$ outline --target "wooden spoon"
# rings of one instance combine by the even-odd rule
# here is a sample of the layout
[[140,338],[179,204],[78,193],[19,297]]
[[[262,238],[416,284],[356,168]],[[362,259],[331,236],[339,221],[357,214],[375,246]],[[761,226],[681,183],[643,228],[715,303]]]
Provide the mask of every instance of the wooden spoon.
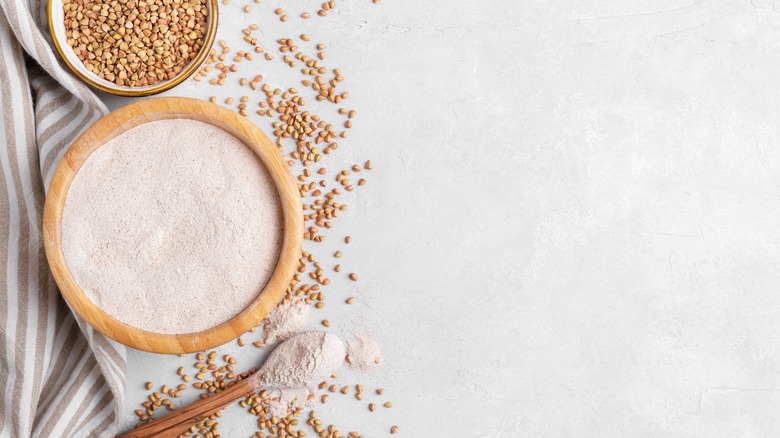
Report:
[[260,370],[251,376],[235,383],[222,391],[200,400],[184,408],[152,421],[118,437],[121,438],[170,438],[189,429],[215,412],[225,408],[231,403],[266,388],[289,389],[313,386],[332,375],[341,365],[345,357],[345,348],[343,343],[337,336],[323,332],[305,332],[294,335],[283,342],[273,351]]

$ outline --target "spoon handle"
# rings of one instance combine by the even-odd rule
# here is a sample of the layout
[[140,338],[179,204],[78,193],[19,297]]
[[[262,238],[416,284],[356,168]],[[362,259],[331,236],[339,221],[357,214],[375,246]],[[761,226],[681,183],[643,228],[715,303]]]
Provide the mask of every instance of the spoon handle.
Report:
[[116,438],[171,438],[187,430],[213,413],[226,407],[231,403],[254,392],[257,379],[253,376],[237,382],[223,391],[197,401],[181,409],[154,420]]

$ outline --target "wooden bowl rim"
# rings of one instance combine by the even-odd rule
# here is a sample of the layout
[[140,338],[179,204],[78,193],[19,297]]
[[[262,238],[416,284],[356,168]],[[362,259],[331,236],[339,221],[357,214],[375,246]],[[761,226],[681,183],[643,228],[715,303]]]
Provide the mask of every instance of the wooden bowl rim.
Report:
[[[43,233],[46,256],[54,278],[63,296],[73,310],[93,327],[110,338],[136,349],[157,353],[175,354],[202,351],[224,344],[240,336],[261,322],[282,298],[295,272],[302,248],[303,226],[302,205],[296,184],[288,165],[276,146],[260,129],[243,117],[221,106],[196,99],[176,97],[166,97],[145,100],[125,106],[100,119],[77,138],[64,155],[53,176],[45,201],[43,220]],[[62,215],[68,190],[73,179],[82,165],[94,151],[119,134],[145,123],[174,118],[184,118],[210,123],[237,137],[258,156],[270,174],[278,192],[283,218],[283,240],[276,266],[271,277],[253,302],[235,317],[215,327],[199,332],[183,334],[165,334],[142,330],[119,321],[92,302],[77,284],[65,261],[62,246]]]
[[188,64],[173,78],[143,89],[134,89],[130,87],[110,86],[96,80],[73,64],[64,51],[72,49],[69,45],[60,43],[59,36],[55,29],[53,18],[53,8],[55,3],[61,4],[63,0],[49,0],[47,7],[48,26],[52,41],[60,57],[72,72],[89,86],[110,94],[128,97],[139,97],[155,95],[168,90],[180,84],[195,73],[206,59],[213,46],[216,36],[219,19],[219,0],[208,0],[209,10],[208,25],[204,42],[197,56]]

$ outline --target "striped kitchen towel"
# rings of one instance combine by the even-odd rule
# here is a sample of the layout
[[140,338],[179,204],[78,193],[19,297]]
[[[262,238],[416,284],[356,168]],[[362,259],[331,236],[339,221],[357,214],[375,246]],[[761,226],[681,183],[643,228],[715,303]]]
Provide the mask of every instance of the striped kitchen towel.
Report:
[[91,91],[62,68],[47,41],[45,0],[0,0],[0,163],[0,332],[0,437],[74,437],[113,436],[120,421],[120,413],[125,383],[125,347],[110,340],[94,330],[73,314],[59,294],[47,266],[42,240],[41,224],[45,192],[56,166],[69,145],[82,131],[105,113],[107,108]]

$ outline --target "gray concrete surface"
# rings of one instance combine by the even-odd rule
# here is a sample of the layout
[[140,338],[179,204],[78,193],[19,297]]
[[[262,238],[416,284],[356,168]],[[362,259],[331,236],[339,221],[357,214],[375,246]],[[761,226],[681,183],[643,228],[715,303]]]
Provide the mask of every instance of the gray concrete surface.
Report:
[[[334,161],[345,164],[371,159],[377,165],[365,189],[351,196],[349,212],[329,234],[335,238],[313,249],[325,255],[347,232],[355,237],[343,261],[362,277],[358,283],[335,279],[331,294],[354,293],[361,301],[356,310],[333,304],[313,314],[311,327],[327,316],[341,336],[369,330],[383,342],[388,360],[383,370],[371,375],[344,373],[342,382],[385,387],[394,408],[372,414],[353,398],[342,397],[317,410],[344,431],[357,430],[369,437],[384,436],[392,423],[407,437],[780,437],[780,193],[778,131],[780,95],[780,2],[711,0],[455,1],[342,0],[329,18],[280,22],[270,12],[280,5],[292,12],[312,9],[317,2],[262,1],[249,16],[239,11],[247,0],[236,0],[224,10],[220,38],[240,41],[239,27],[256,21],[268,40],[305,33],[328,45],[328,62],[342,69],[359,119]],[[132,352],[126,418],[143,398],[142,381],[175,381],[175,368],[193,360]],[[223,436],[249,436],[254,429],[252,417],[231,409],[223,423]],[[168,95],[238,97],[243,93],[232,85],[218,91],[190,82]],[[290,83],[290,70],[280,62],[257,64],[271,82]],[[239,354],[247,365],[261,356],[245,348]]]

